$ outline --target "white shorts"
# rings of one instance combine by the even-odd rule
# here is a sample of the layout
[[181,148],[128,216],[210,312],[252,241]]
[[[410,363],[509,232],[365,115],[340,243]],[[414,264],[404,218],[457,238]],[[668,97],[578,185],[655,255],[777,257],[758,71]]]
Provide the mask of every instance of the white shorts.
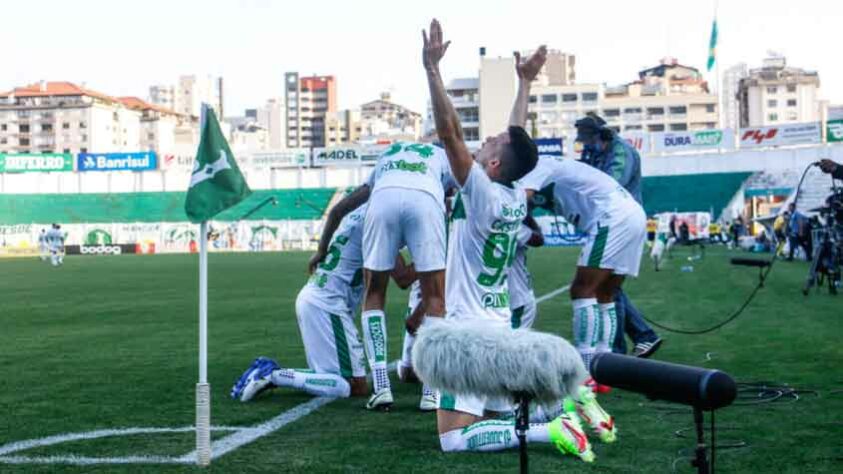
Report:
[[588,231],[586,242],[582,249],[577,266],[607,269],[612,270],[614,275],[637,276],[644,246],[646,239],[646,216],[643,210],[635,201],[628,199],[621,203],[612,210],[603,215],[592,229]]
[[531,328],[535,321],[537,310],[535,299],[532,299],[526,304],[512,309],[512,329],[525,328]]
[[323,309],[313,303],[306,290],[302,290],[299,294],[296,301],[296,313],[309,368],[317,372],[335,374],[346,378],[355,377],[364,377],[366,373],[366,362],[363,347],[352,319],[346,315],[337,315]]
[[499,413],[507,413],[512,411],[514,406],[513,400],[499,398],[491,399],[485,396],[463,395],[452,395],[446,392],[440,391],[437,398],[438,402],[438,409],[448,411],[455,411],[470,414],[479,417],[483,417],[487,411]]
[[445,216],[442,207],[430,194],[420,190],[400,188],[383,188],[374,192],[370,198],[364,224],[363,248],[364,260],[364,268],[374,271],[385,271],[393,269],[399,250],[406,245],[411,255],[416,271],[423,272],[444,270],[446,265],[445,253],[446,249]]

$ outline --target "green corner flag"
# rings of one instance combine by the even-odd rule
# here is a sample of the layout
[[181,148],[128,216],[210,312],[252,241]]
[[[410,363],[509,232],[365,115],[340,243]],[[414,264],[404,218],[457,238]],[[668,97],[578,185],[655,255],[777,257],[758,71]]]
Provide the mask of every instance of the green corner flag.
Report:
[[711,71],[714,66],[716,59],[716,50],[718,33],[717,22],[716,17],[713,22],[712,27],[709,46],[709,54],[707,62],[707,71]]
[[251,194],[250,190],[220,129],[219,124],[213,110],[209,108],[203,129],[185,203],[185,211],[190,221],[196,223],[206,221],[222,211],[238,203]]

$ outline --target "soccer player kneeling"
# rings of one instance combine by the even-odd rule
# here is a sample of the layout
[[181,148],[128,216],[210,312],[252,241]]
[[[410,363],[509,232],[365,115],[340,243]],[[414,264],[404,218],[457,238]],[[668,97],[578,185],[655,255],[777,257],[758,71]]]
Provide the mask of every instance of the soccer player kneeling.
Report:
[[245,402],[251,400],[260,392],[275,387],[286,387],[301,390],[313,395],[335,397],[364,396],[368,393],[363,346],[360,342],[353,318],[362,298],[363,287],[362,270],[363,261],[362,248],[363,220],[368,207],[364,204],[343,219],[332,239],[325,259],[317,265],[309,280],[299,293],[296,302],[296,314],[307,357],[308,369],[283,368],[271,359],[259,356],[232,387],[231,397]]

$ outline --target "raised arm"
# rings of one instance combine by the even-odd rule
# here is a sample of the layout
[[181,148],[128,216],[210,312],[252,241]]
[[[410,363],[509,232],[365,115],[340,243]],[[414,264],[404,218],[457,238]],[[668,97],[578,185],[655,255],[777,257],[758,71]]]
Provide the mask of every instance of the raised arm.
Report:
[[327,254],[328,248],[335,232],[343,218],[366,202],[369,198],[371,190],[368,185],[364,184],[345,197],[339,202],[329,211],[316,253],[311,258],[308,265],[309,274],[313,274],[318,264],[321,263]]
[[543,66],[546,61],[547,53],[546,45],[542,45],[523,63],[519,52],[514,52],[516,71],[519,82],[518,89],[511,113],[510,118],[509,125],[526,128],[526,124],[528,115],[528,107],[531,83],[535,78]]
[[444,42],[441,24],[435,19],[431,22],[429,35],[423,30],[423,63],[426,71],[430,91],[432,108],[437,134],[445,149],[454,178],[462,186],[465,182],[473,163],[473,159],[464,142],[463,135],[458,115],[446,93],[444,85],[439,69],[439,64],[451,41]]

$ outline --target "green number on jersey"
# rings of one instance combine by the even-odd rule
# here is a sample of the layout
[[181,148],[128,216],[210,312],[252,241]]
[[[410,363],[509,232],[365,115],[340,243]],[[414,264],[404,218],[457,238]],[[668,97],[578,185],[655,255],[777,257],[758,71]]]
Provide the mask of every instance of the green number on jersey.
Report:
[[406,146],[401,143],[396,143],[391,145],[389,149],[384,152],[384,156],[392,156],[402,151],[412,152],[423,158],[428,158],[433,155],[434,150],[432,146],[428,145],[415,143]]
[[511,265],[514,256],[517,239],[510,238],[510,235],[505,233],[491,233],[484,244],[483,257],[484,266],[492,270],[492,273],[482,273],[478,276],[477,280],[480,285],[487,286],[494,286],[503,282],[506,277],[505,269]]
[[341,246],[345,245],[348,241],[348,237],[340,235],[336,237],[334,241],[328,249],[328,255],[324,262],[319,265],[319,269],[327,271],[331,271],[339,265],[341,258]]

